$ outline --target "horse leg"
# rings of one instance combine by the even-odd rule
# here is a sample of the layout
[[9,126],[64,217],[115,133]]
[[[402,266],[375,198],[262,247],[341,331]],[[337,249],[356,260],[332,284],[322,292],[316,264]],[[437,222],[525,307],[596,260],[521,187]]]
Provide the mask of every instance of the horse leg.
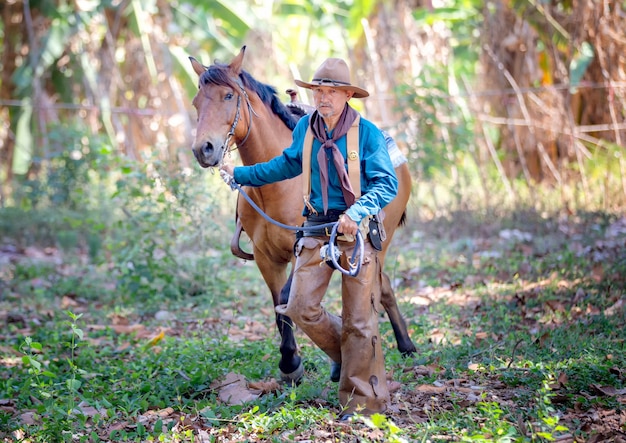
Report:
[[417,352],[416,348],[409,336],[405,322],[399,310],[394,292],[392,288],[390,280],[387,274],[382,271],[381,282],[381,302],[389,318],[398,345],[398,349],[405,358]]
[[[295,339],[295,326],[292,320],[285,315],[276,313],[276,322],[281,338],[280,350],[281,356],[279,363],[279,367],[281,374],[281,379],[285,382],[292,384],[298,383],[302,377],[304,371],[301,358],[297,353],[297,345]],[[280,304],[286,304],[288,301],[293,275],[292,271],[285,285],[281,290],[279,300]]]

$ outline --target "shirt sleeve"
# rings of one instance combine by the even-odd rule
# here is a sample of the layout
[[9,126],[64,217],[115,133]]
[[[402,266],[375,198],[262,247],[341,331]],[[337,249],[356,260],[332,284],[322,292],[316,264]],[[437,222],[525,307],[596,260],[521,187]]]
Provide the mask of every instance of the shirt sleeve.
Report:
[[247,166],[239,166],[234,168],[234,180],[241,185],[257,187],[295,177],[302,173],[302,149],[304,134],[308,125],[308,118],[301,118],[293,132],[292,140],[292,144],[284,150],[281,154],[266,162],[256,164]]
[[377,214],[396,197],[398,189],[398,181],[394,170],[383,134],[372,122],[362,120],[359,129],[359,143],[361,147],[361,180],[363,191],[362,195],[345,213],[358,224],[364,217]]

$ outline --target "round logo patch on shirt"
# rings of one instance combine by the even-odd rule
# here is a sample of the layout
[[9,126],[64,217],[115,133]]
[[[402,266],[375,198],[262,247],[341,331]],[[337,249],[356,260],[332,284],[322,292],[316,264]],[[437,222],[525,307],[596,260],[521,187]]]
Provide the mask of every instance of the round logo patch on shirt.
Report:
[[348,159],[351,160],[356,160],[358,157],[358,153],[355,151],[350,151],[348,155]]

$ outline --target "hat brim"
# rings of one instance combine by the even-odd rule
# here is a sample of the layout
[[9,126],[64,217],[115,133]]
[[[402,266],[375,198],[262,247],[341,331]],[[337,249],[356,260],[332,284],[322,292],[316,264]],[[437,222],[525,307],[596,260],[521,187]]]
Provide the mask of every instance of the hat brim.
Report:
[[296,85],[308,89],[312,89],[319,86],[333,87],[333,88],[341,90],[345,90],[353,92],[353,98],[365,98],[369,96],[368,91],[353,85],[340,85],[330,84],[327,82],[314,82],[308,83],[301,80],[295,80]]

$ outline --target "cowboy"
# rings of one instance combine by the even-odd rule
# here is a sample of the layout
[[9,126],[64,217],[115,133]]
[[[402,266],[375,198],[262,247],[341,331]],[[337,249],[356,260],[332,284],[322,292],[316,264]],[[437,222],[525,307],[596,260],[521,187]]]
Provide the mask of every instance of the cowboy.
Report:
[[[221,167],[226,180],[232,178],[241,185],[259,186],[295,177],[303,173],[303,157],[305,136],[309,127],[313,135],[310,157],[304,164],[310,164],[310,195],[306,196],[303,214],[306,218],[305,227],[338,221],[337,231],[345,237],[337,243],[342,268],[348,264],[357,233],[396,196],[398,184],[383,134],[374,124],[363,118],[348,103],[351,98],[364,98],[370,96],[366,90],[351,84],[349,67],[343,59],[329,58],[319,66],[311,82],[296,80],[298,86],[312,90],[316,111],[300,120],[293,132],[292,144],[279,156],[265,163],[236,167],[226,164]],[[380,309],[380,292],[378,288],[381,270],[377,260],[378,251],[365,235],[362,266],[356,276],[342,275],[342,316],[328,312],[321,304],[334,269],[323,264],[324,260],[320,252],[328,241],[329,229],[315,231],[306,230],[293,247],[296,257],[293,279],[288,304],[275,307],[277,312],[288,316],[332,361],[331,379],[339,382],[339,400],[342,406],[341,420],[347,420],[356,412],[365,415],[385,412],[390,400],[386,377],[378,320]],[[360,196],[356,196],[347,170],[348,158],[358,159]],[[347,132],[358,118],[358,149],[348,151]]]

